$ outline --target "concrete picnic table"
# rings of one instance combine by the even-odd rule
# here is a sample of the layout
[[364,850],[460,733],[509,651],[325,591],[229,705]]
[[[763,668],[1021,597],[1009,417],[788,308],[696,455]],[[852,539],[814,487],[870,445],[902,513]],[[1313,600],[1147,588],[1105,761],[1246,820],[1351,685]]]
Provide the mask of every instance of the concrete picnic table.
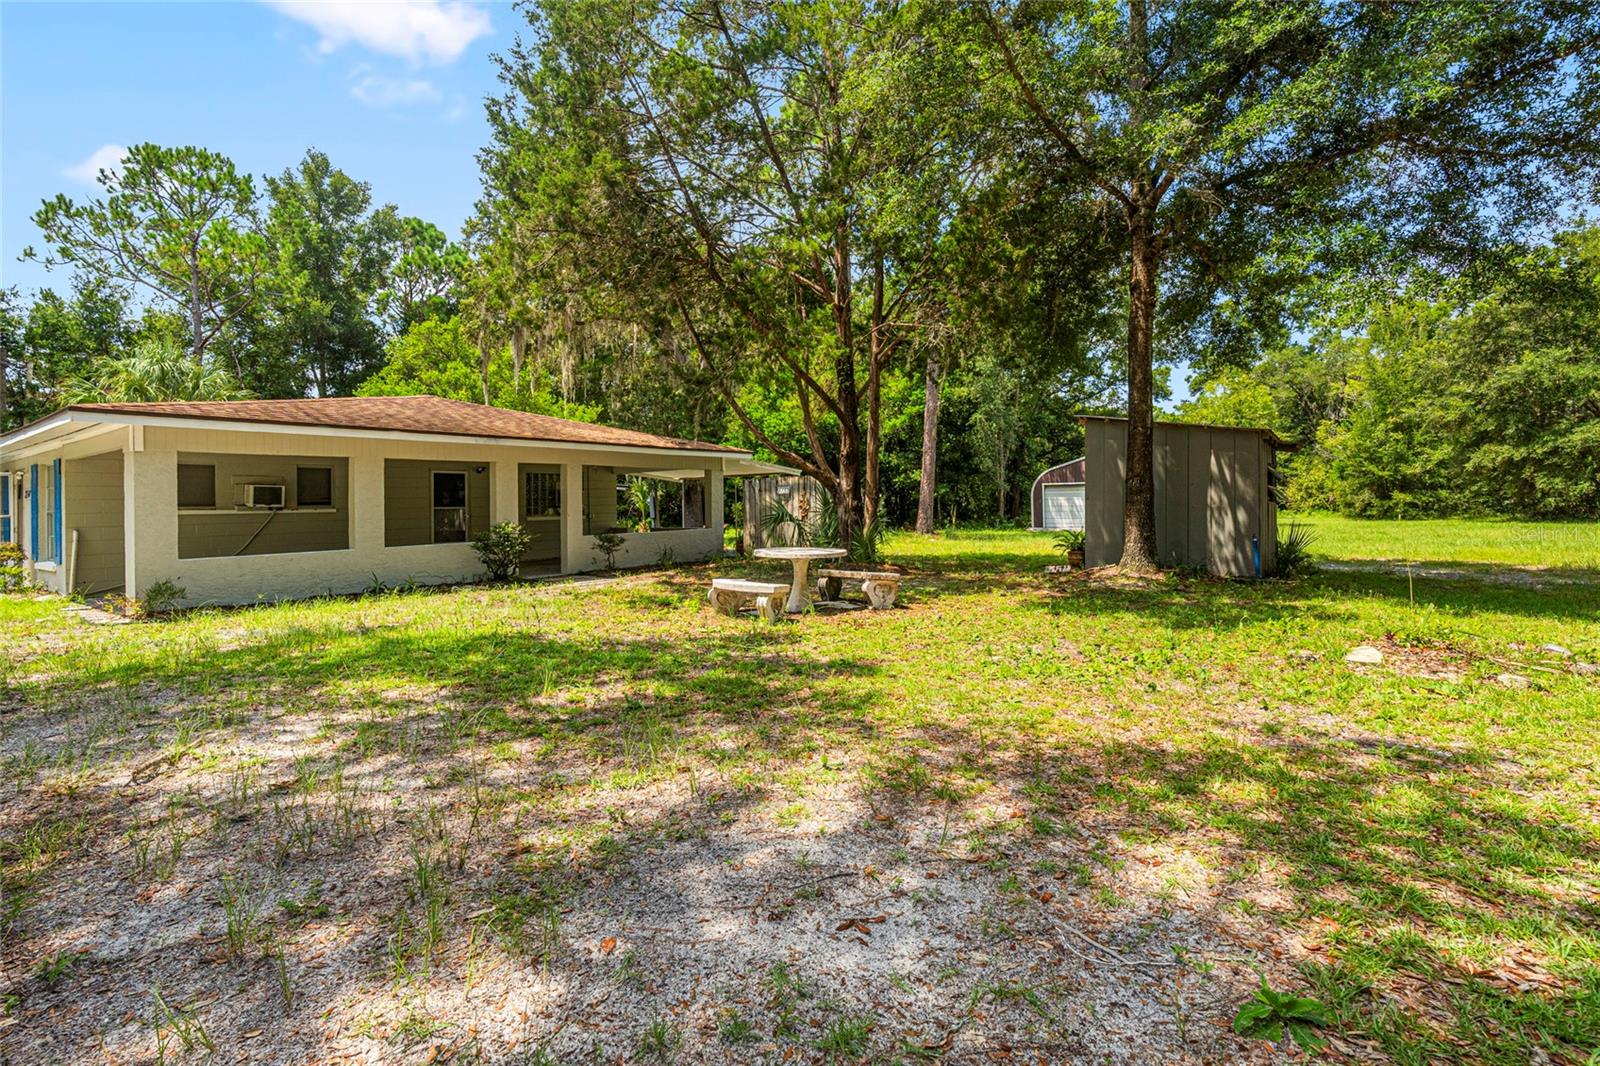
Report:
[[807,575],[811,561],[816,560],[844,558],[847,553],[841,548],[809,547],[773,547],[756,549],[752,554],[757,558],[790,560],[793,566],[793,579],[785,609],[792,614],[804,610],[807,602]]

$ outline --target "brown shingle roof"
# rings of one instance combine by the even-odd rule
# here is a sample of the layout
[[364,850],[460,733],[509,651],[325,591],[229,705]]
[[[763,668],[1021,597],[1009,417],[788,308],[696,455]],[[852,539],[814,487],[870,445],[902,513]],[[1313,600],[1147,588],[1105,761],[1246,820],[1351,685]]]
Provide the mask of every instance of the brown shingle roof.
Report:
[[200,419],[207,420],[467,436],[673,450],[704,450],[748,455],[741,449],[423,395],[413,396],[267,400],[72,404],[65,410],[74,411]]

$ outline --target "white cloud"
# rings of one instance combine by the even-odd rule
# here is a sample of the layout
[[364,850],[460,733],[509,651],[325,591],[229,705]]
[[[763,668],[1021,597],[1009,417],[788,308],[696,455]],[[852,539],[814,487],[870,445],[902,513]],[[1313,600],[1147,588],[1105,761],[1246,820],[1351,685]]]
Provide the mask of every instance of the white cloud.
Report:
[[86,185],[95,185],[100,170],[109,170],[120,174],[127,149],[120,145],[112,143],[101,146],[82,161],[64,169],[65,176]]
[[409,78],[395,78],[373,73],[363,73],[358,70],[356,79],[351,86],[351,95],[369,106],[382,107],[411,103],[435,102],[440,99],[440,92],[428,80]]
[[328,54],[353,41],[379,53],[402,57],[415,63],[425,61],[439,65],[453,63],[474,40],[491,32],[488,10],[461,0],[365,0],[264,0],[269,6],[316,29],[320,35],[319,50]]

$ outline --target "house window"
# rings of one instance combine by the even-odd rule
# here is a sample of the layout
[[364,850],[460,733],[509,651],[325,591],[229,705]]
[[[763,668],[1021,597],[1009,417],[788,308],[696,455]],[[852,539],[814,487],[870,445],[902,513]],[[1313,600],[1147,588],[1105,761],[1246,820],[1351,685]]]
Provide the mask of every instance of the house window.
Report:
[[524,494],[523,515],[524,519],[560,515],[560,474],[551,472],[526,472],[524,476]]
[[38,561],[48,561],[59,562],[60,523],[60,459],[37,467],[36,494],[38,512],[41,517],[35,532],[36,540],[34,557]]
[[214,508],[216,504],[216,478],[214,465],[206,464],[190,464],[180,463],[177,468],[178,476],[178,508]]
[[463,471],[433,471],[432,476],[433,543],[465,542],[467,538],[467,474]]
[[296,507],[329,507],[333,506],[332,473],[331,467],[297,467],[296,476]]

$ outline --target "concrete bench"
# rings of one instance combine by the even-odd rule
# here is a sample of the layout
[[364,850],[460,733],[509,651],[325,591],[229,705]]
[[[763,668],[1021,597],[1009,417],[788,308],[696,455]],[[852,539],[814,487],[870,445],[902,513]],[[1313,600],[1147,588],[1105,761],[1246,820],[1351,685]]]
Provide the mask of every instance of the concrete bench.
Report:
[[785,584],[729,578],[714,578],[708,594],[708,599],[712,607],[719,612],[734,617],[745,604],[753,603],[758,614],[769,622],[776,622],[783,614],[784,600],[789,591],[789,585]]
[[819,600],[838,600],[843,581],[859,582],[871,608],[875,610],[894,608],[902,575],[893,572],[826,568],[817,570],[817,591]]

